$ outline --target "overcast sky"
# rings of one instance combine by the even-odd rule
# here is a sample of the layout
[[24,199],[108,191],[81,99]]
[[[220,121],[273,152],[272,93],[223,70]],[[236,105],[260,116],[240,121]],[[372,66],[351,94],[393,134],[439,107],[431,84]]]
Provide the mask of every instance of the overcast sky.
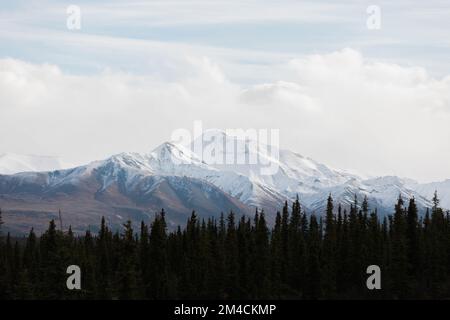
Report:
[[[0,2],[0,152],[59,156],[67,162],[80,164],[125,151],[147,152],[170,138],[172,132],[179,128],[191,129],[195,120],[202,120],[205,128],[280,128],[280,145],[337,168],[348,169],[371,175],[396,175],[427,181],[450,179],[450,3],[446,1],[342,1],[246,0],[70,1],[19,1]],[[67,7],[73,4],[81,8],[81,30],[67,29]],[[378,5],[381,10],[381,30],[367,29],[368,5]]]

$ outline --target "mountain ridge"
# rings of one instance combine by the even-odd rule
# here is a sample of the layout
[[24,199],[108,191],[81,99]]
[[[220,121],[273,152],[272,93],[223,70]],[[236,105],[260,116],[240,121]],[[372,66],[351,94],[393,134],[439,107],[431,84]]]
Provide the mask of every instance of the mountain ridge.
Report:
[[[57,202],[72,203],[75,198],[87,205],[84,209],[98,219],[102,213],[107,214],[120,226],[120,220],[104,210],[120,211],[117,215],[135,219],[148,217],[149,212],[155,212],[165,207],[173,226],[182,222],[193,209],[198,210],[202,216],[217,215],[221,212],[232,210],[239,214],[251,214],[256,207],[264,209],[270,222],[285,201],[294,201],[298,195],[304,208],[310,213],[323,214],[326,199],[330,193],[336,202],[346,206],[352,204],[356,196],[359,203],[367,196],[370,208],[377,208],[380,214],[390,214],[399,195],[405,198],[415,198],[420,209],[431,207],[431,191],[435,186],[450,191],[450,179],[445,182],[422,185],[410,180],[393,176],[377,177],[368,179],[346,171],[334,169],[292,151],[274,148],[278,153],[276,158],[266,148],[247,140],[233,145],[233,150],[226,149],[236,138],[217,131],[215,135],[209,131],[207,142],[205,150],[215,149],[214,157],[195,153],[192,148],[171,142],[165,142],[146,154],[127,152],[117,154],[105,159],[74,168],[40,172],[24,172],[11,175],[0,175],[0,207],[7,211],[33,210],[32,204],[46,212],[54,212]],[[232,150],[236,152],[234,160],[241,156],[241,163],[228,163],[217,161],[230,156]],[[263,168],[277,165],[278,169],[274,175],[261,174]],[[252,158],[265,160],[251,165],[242,160]],[[444,197],[441,205],[450,207],[450,198]],[[76,210],[75,214],[86,216]],[[67,210],[69,206],[61,205]],[[125,214],[121,211],[135,213]],[[171,220],[170,213],[175,217]],[[49,200],[53,205],[47,205]]]

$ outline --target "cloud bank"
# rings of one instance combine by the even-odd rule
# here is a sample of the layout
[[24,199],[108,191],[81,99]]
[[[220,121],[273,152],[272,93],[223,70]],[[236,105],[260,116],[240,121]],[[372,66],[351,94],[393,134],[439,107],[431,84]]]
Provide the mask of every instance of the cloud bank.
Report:
[[76,75],[63,72],[58,66],[49,64],[35,64],[15,59],[0,59],[0,138],[0,152],[57,155],[71,163],[82,163],[124,151],[148,152],[158,144],[169,139],[173,130],[180,128],[192,128],[193,120],[202,120],[205,127],[232,128],[280,128],[281,147],[288,148],[338,168],[346,168],[373,175],[395,174],[426,181],[450,178],[450,146],[450,77],[436,78],[429,75],[424,68],[410,67],[367,59],[358,50],[344,49],[329,54],[300,56],[271,66],[271,81],[246,85],[233,80],[229,70],[224,71],[223,62],[205,56],[193,54],[159,57],[158,64],[172,72],[133,74],[110,69],[92,75]]

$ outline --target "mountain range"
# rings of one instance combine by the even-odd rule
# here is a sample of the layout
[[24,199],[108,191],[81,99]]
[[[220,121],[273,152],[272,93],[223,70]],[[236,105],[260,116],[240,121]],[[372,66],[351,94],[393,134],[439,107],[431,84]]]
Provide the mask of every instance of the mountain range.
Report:
[[[310,213],[322,214],[329,194],[345,208],[354,202],[355,194],[360,204],[366,195],[371,208],[376,208],[381,215],[391,213],[399,194],[406,199],[414,197],[421,209],[431,206],[430,200],[436,190],[440,193],[442,206],[450,209],[450,180],[436,183],[423,184],[393,176],[367,178],[342,170],[337,170],[291,151],[279,149],[273,146],[262,147],[249,139],[242,140],[215,129],[205,134],[189,145],[166,142],[147,154],[131,153],[121,153],[101,161],[95,161],[86,165],[63,170],[61,162],[49,157],[0,156],[0,204],[8,230],[15,233],[27,233],[32,226],[39,232],[45,229],[50,219],[58,219],[60,209],[63,229],[71,225],[75,231],[94,230],[104,215],[110,225],[118,227],[128,219],[138,223],[142,220],[152,219],[155,212],[165,208],[169,229],[184,223],[193,210],[201,217],[218,216],[231,210],[239,215],[253,215],[256,207],[264,209],[269,222],[273,223],[275,215],[285,201],[293,201],[298,196],[305,210]],[[195,144],[200,138],[205,150],[213,145],[214,157],[209,157],[193,152]],[[278,168],[275,174],[265,175],[263,169],[271,166]],[[256,165],[241,160],[258,159]],[[230,156],[235,160],[228,164]]]

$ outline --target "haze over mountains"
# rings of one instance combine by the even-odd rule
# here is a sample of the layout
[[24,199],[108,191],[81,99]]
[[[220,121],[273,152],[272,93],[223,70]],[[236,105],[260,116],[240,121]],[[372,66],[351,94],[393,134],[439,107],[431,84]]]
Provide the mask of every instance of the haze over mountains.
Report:
[[65,163],[57,157],[50,156],[28,155],[23,155],[11,153],[7,153],[3,154],[0,154],[0,174],[13,174],[21,172],[42,171],[49,171],[58,170],[70,167],[70,165]]
[[[392,176],[367,179],[345,171],[334,169],[289,150],[279,150],[275,147],[260,148],[250,140],[242,141],[221,131],[208,131],[208,139],[202,138],[204,149],[214,147],[214,157],[204,157],[193,152],[194,148],[169,142],[163,143],[148,154],[128,153],[117,154],[107,159],[71,169],[61,169],[61,163],[47,158],[0,157],[0,203],[8,229],[17,233],[28,232],[32,225],[38,231],[43,230],[50,219],[58,217],[58,209],[62,210],[64,227],[72,226],[77,232],[98,224],[103,215],[111,225],[118,227],[128,219],[136,222],[151,219],[156,211],[165,209],[170,229],[184,223],[193,209],[202,217],[219,216],[221,212],[233,211],[239,214],[253,215],[255,207],[264,209],[269,222],[273,222],[275,214],[286,200],[293,201],[297,195],[307,212],[322,214],[328,195],[332,194],[336,204],[341,203],[345,208],[354,202],[355,193],[360,202],[367,195],[371,208],[377,208],[380,214],[392,213],[394,203],[400,194],[405,198],[415,197],[419,208],[431,207],[430,199],[436,189],[440,194],[442,207],[450,208],[450,180],[438,183],[422,184]],[[224,164],[229,154],[236,159],[258,159],[257,164],[235,164]],[[264,174],[264,168],[277,167],[275,175]]]

